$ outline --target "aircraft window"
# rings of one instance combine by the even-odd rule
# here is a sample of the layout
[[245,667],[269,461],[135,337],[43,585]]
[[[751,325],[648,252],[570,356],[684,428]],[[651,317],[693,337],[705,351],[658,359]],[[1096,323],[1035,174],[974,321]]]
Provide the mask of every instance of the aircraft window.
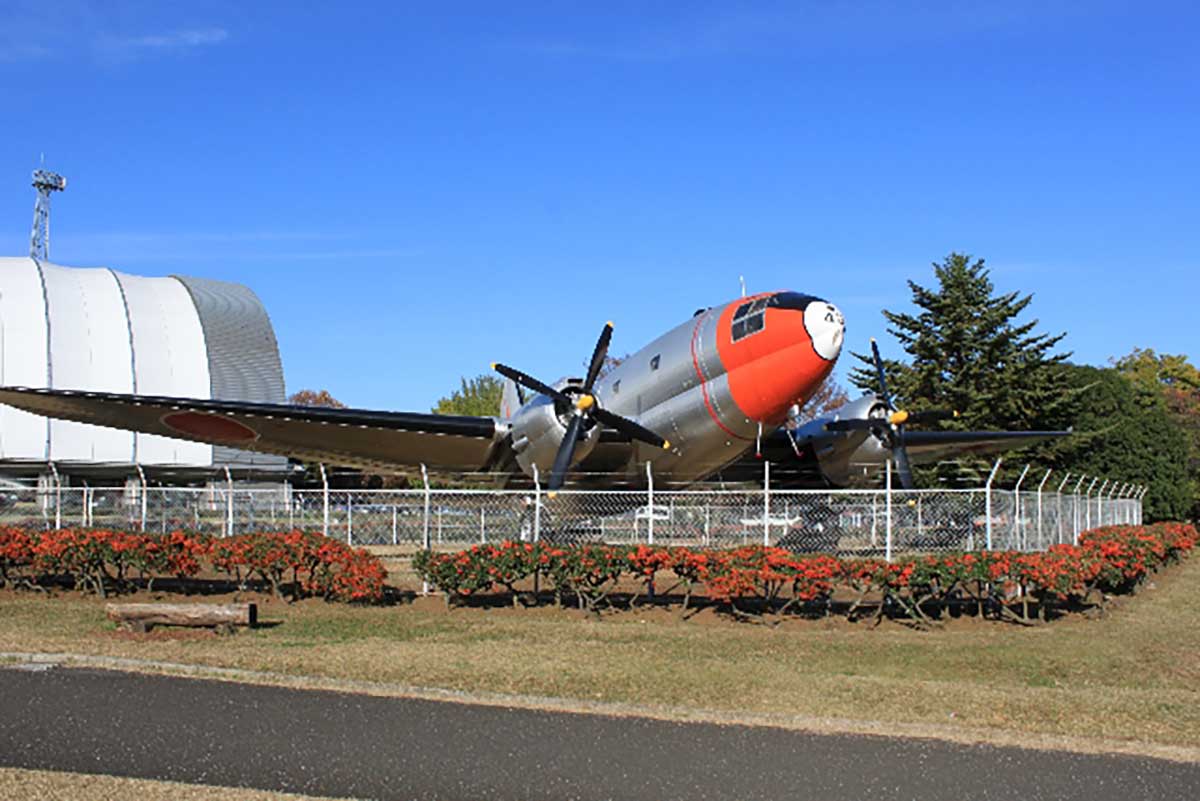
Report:
[[735,312],[733,319],[738,320],[743,319],[750,310],[752,303],[744,303]]
[[660,359],[660,355],[655,355],[650,361],[650,367],[652,371],[659,369]]
[[612,387],[613,394],[619,394],[620,388],[620,380],[617,380]]
[[751,307],[751,313],[758,312],[765,308],[770,298],[766,297],[758,300],[753,303]]
[[[737,342],[744,338],[760,331],[765,327],[765,310],[761,305],[758,309],[753,311],[742,318],[735,321],[732,326],[732,341]],[[753,305],[758,305],[757,302]]]

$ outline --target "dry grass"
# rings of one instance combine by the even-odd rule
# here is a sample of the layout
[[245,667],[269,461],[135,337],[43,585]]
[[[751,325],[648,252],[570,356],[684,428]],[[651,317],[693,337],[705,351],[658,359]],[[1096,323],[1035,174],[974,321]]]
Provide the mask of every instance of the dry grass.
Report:
[[0,768],[0,797],[12,801],[127,801],[134,798],[147,801],[319,801],[308,796],[235,788],[184,784],[173,782],[124,778],[52,771]]
[[1160,576],[1138,596],[1124,599],[1101,620],[1074,618],[1031,629],[961,620],[931,632],[918,632],[890,622],[875,630],[842,620],[790,621],[775,628],[699,618],[686,622],[664,609],[625,613],[593,621],[562,610],[461,609],[445,613],[439,598],[391,608],[360,608],[310,601],[290,606],[261,598],[261,619],[281,624],[229,638],[163,631],[137,636],[116,632],[103,618],[102,603],[94,599],[4,594],[0,600],[0,652],[63,652],[177,662],[338,679],[732,713],[875,721],[912,731],[912,725],[962,732],[994,731],[1008,738],[1045,735],[1200,749],[1200,613],[1194,599],[1200,580],[1200,558]]

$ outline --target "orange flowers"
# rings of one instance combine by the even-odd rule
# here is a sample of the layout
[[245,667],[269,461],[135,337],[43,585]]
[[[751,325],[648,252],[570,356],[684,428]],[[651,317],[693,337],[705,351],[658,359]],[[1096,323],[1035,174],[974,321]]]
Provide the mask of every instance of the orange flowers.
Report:
[[1031,596],[1043,608],[1069,601],[1080,605],[1096,587],[1110,593],[1127,591],[1150,572],[1197,547],[1197,531],[1189,524],[1162,524],[1151,526],[1114,526],[1085,533],[1078,546],[1057,545],[1042,553],[982,552],[917,556],[890,563],[874,559],[846,560],[827,555],[799,555],[781,548],[750,546],[721,550],[587,544],[564,546],[506,542],[499,545],[477,545],[456,554],[419,553],[413,563],[419,574],[451,598],[476,595],[502,585],[516,596],[515,584],[538,573],[546,578],[560,603],[565,595],[573,595],[581,608],[596,610],[606,603],[623,576],[647,585],[647,590],[662,572],[673,571],[683,592],[683,606],[687,607],[694,585],[703,585],[709,598],[735,610],[739,601],[781,612],[798,605],[817,603],[819,609],[829,610],[832,593],[840,587],[858,592],[861,601],[871,594],[888,600],[879,603],[924,622],[961,598],[973,598],[980,608],[1002,609],[1019,596],[1026,617]]
[[315,534],[300,531],[249,534],[223,539],[177,530],[165,535],[94,529],[65,529],[35,532],[0,527],[0,581],[13,584],[18,577],[25,584],[67,577],[76,587],[103,595],[135,589],[135,577],[151,587],[157,578],[192,579],[200,573],[205,562],[214,570],[234,576],[242,588],[256,575],[282,597],[287,586],[293,596],[315,595],[332,600],[375,601],[382,599],[386,572],[376,556]]

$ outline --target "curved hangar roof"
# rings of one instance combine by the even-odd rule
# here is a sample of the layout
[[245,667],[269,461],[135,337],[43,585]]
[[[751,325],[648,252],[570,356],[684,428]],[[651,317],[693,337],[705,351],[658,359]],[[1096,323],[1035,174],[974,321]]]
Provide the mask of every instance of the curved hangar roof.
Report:
[[[22,257],[0,259],[0,386],[69,389],[208,399],[284,403],[285,397],[282,370],[276,339],[265,309],[252,290],[238,284],[179,276],[150,278],[130,275],[103,268],[69,268]],[[286,467],[285,458],[41,417],[0,405],[0,461],[101,465],[129,465],[280,470]]]

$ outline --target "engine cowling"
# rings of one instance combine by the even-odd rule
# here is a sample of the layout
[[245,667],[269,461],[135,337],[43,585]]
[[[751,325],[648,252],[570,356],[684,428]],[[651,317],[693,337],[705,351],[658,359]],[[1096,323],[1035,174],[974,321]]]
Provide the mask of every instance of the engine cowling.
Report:
[[853,477],[864,470],[871,471],[884,465],[890,454],[890,449],[883,436],[884,419],[888,412],[886,405],[874,395],[866,395],[840,408],[832,415],[833,419],[881,419],[880,431],[873,430],[860,432],[835,432],[824,429],[831,417],[816,418],[793,432],[793,437],[799,445],[810,444],[823,475],[834,485],[847,486]]
[[[545,477],[549,475],[566,431],[572,413],[569,409],[560,414],[553,400],[545,395],[537,395],[517,411],[511,422],[512,447],[518,465],[525,474],[533,477],[535,464],[540,476]],[[572,464],[578,464],[591,452],[599,438],[600,425],[594,425],[583,430],[574,453]]]

